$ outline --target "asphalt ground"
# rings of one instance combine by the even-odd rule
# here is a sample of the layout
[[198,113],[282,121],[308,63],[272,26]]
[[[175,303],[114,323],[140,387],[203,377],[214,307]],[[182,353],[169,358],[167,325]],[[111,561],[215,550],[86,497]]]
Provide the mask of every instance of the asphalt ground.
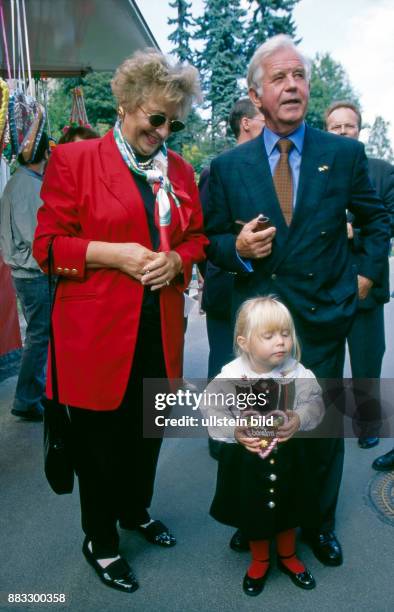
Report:
[[[206,439],[166,439],[161,453],[152,513],[170,526],[178,541],[177,547],[167,550],[148,544],[138,533],[121,531],[121,553],[131,562],[140,583],[140,589],[129,595],[112,590],[101,584],[81,553],[82,537],[77,489],[72,495],[58,496],[51,492],[43,474],[42,424],[23,422],[9,413],[16,381],[14,376],[0,385],[0,610],[69,610],[73,612],[176,612],[210,612],[270,610],[285,612],[346,611],[391,612],[394,608],[394,576],[393,571],[394,523],[377,512],[370,500],[369,491],[381,476],[371,469],[371,460],[392,447],[393,441],[385,438],[375,449],[360,450],[355,439],[346,440],[345,468],[337,515],[337,534],[344,549],[344,565],[337,568],[328,568],[319,563],[305,544],[299,543],[298,552],[316,578],[318,588],[309,592],[297,588],[273,565],[264,592],[256,598],[247,597],[242,591],[242,580],[248,564],[248,553],[235,553],[227,546],[233,530],[214,521],[208,514],[216,479],[216,462],[208,455]],[[185,357],[185,376],[189,379],[206,375],[207,345],[204,319],[195,309],[189,319]],[[9,595],[14,594],[64,594],[65,603],[8,603]],[[382,374],[389,377],[394,370],[394,348],[389,340]],[[387,331],[394,328],[394,307],[392,302],[386,307]]]

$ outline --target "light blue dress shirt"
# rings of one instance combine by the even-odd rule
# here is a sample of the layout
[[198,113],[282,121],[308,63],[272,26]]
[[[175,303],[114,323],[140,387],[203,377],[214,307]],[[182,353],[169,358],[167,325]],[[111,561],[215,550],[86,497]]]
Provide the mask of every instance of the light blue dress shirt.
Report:
[[[296,202],[303,148],[305,133],[305,123],[303,122],[295,131],[285,137],[293,142],[293,146],[289,154],[289,164],[291,169],[293,181],[293,191],[292,204],[294,209]],[[276,145],[282,137],[275,133],[265,126],[262,133],[262,136],[270,167],[272,176],[280,157],[280,151]],[[253,272],[253,267],[251,261],[243,258],[237,253],[238,258],[248,272]]]

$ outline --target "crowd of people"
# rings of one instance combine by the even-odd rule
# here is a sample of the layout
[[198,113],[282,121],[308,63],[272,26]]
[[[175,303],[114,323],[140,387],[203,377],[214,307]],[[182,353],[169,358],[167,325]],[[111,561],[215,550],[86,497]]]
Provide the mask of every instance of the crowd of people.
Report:
[[[11,414],[27,420],[43,420],[42,396],[53,397],[51,359],[44,375],[48,348],[49,294],[45,273],[50,266],[57,276],[52,320],[59,401],[67,406],[72,430],[74,465],[78,478],[85,558],[106,585],[131,594],[140,584],[128,562],[119,553],[119,527],[140,531],[149,543],[166,548],[177,544],[171,529],[149,514],[162,439],[143,436],[143,380],[147,378],[173,379],[182,377],[184,333],[184,299],[194,264],[199,264],[204,278],[203,302],[209,342],[208,389],[245,393],[245,387],[268,398],[258,414],[277,417],[274,441],[245,425],[209,429],[211,453],[219,459],[216,491],[210,512],[215,519],[236,529],[229,546],[236,551],[250,549],[252,559],[243,580],[243,591],[252,597],[262,592],[268,575],[270,539],[276,540],[279,567],[299,588],[314,589],[316,580],[296,554],[296,527],[322,564],[338,567],[344,559],[335,531],[335,518],[344,462],[343,414],[346,410],[343,377],[346,342],[350,352],[358,443],[364,449],[378,445],[382,417],[379,380],[385,347],[383,308],[389,299],[388,272],[389,247],[394,225],[394,167],[381,160],[368,159],[358,138],[362,124],[359,109],[348,101],[334,101],[325,114],[326,132],[306,125],[311,64],[288,35],[277,35],[260,46],[253,55],[247,73],[248,97],[237,101],[228,120],[238,145],[216,157],[202,173],[197,187],[193,168],[165,145],[170,134],[182,130],[193,101],[200,97],[197,69],[187,64],[173,65],[160,53],[149,50],[136,53],[119,65],[111,84],[119,108],[116,126],[101,138],[89,128],[70,129],[50,154],[48,138],[44,133],[33,160],[23,161],[7,185],[1,201],[0,244],[27,322],[26,340]],[[235,415],[226,404],[207,404],[199,406],[206,415]],[[394,469],[393,450],[374,461],[377,470]]]

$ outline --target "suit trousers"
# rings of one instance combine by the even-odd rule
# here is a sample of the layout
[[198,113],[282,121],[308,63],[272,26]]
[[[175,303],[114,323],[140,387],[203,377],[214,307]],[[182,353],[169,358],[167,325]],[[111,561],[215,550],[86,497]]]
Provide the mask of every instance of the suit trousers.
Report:
[[221,370],[223,366],[234,358],[233,351],[233,325],[231,319],[220,318],[212,316],[207,311],[206,316],[206,322],[209,346],[208,377],[210,379],[214,378]]
[[[322,389],[326,412],[325,416],[321,425],[311,433],[313,437],[304,440],[305,448],[305,453],[310,471],[311,483],[318,502],[320,516],[318,522],[320,523],[319,532],[335,529],[335,514],[343,470],[344,456],[343,415],[345,407],[345,398],[343,380],[343,372],[345,352],[345,339],[337,341],[333,341],[325,360],[315,365],[309,365],[309,356],[313,359],[313,346],[303,346],[302,362],[305,366],[310,368],[319,380]],[[310,525],[302,523],[303,532],[312,532]]]
[[82,529],[92,542],[93,554],[99,559],[118,555],[119,537],[117,527],[118,520],[125,528],[132,529],[150,520],[148,510],[152,497],[158,458],[162,439],[143,438],[143,378],[166,378],[160,327],[160,318],[157,313],[156,317],[142,316],[131,373],[124,398],[118,409],[109,411],[95,411],[73,407],[70,410],[73,433],[76,467],[79,483]]
[[356,406],[356,411],[354,425],[356,436],[375,436],[379,435],[381,420],[380,379],[383,358],[385,350],[384,309],[384,304],[377,304],[374,308],[358,310],[347,338],[353,381],[353,394]]

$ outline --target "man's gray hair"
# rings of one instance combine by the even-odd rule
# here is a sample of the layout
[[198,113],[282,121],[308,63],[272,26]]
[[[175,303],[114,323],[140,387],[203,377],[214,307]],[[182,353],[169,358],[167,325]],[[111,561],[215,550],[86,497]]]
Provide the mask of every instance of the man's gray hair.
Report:
[[296,52],[299,56],[304,67],[307,81],[310,82],[311,70],[311,62],[306,56],[302,54],[290,36],[283,34],[279,34],[269,39],[264,43],[258,47],[253,56],[249,65],[247,76],[247,81],[248,89],[252,89],[256,91],[257,95],[262,95],[262,82],[264,74],[263,61],[281,49],[289,48]]

